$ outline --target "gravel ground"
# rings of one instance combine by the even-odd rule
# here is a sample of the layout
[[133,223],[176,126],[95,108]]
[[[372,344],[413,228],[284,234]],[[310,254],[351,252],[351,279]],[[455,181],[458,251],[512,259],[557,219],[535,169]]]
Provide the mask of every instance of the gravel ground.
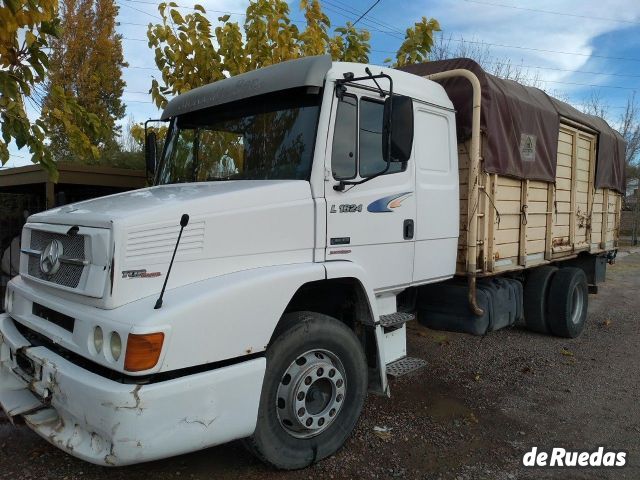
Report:
[[[41,479],[55,478],[120,479],[174,478],[201,479],[280,479],[405,478],[412,479],[619,478],[640,479],[640,390],[637,371],[640,366],[640,254],[622,257],[608,272],[608,278],[597,296],[591,296],[588,326],[580,339],[570,340],[534,334],[516,326],[481,337],[433,331],[416,324],[410,326],[408,338],[410,355],[427,359],[427,368],[391,382],[392,399],[370,395],[355,433],[338,454],[304,471],[280,473],[260,464],[235,443],[175,458],[132,467],[114,469],[100,468],[72,458],[46,443],[24,426],[14,427],[0,416],[0,478]],[[533,446],[588,450],[601,446],[628,451],[628,465],[621,469],[526,469],[521,466],[521,456]],[[384,427],[385,433],[376,433],[373,427]]]

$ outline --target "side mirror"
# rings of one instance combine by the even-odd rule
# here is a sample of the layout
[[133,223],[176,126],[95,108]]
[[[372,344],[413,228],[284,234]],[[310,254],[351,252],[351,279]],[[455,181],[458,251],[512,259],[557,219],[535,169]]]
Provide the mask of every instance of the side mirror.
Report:
[[396,162],[405,162],[409,160],[411,153],[414,134],[414,124],[412,98],[399,95],[394,95],[387,98],[384,104],[382,145],[383,157],[385,161]]
[[153,130],[147,133],[145,140],[145,155],[146,169],[148,173],[153,175],[155,173],[156,165],[156,134]]

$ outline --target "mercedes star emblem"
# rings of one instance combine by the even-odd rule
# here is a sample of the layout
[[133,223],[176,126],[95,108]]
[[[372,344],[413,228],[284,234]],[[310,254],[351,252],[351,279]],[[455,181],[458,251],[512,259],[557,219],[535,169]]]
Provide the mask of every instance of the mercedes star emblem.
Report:
[[40,256],[40,268],[43,273],[50,276],[55,274],[60,269],[60,258],[63,254],[63,244],[58,240],[52,240],[42,252]]

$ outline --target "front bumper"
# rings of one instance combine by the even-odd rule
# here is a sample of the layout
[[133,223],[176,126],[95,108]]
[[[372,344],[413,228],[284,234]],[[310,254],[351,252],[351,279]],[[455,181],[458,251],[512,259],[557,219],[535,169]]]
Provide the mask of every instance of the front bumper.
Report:
[[248,436],[254,431],[266,362],[263,357],[229,366],[151,384],[133,385],[112,381],[83,369],[44,347],[32,347],[18,331],[9,314],[0,314],[0,404],[10,419],[21,416],[30,428],[54,445],[74,456],[98,465],[125,465],[159,459],[205,448]]

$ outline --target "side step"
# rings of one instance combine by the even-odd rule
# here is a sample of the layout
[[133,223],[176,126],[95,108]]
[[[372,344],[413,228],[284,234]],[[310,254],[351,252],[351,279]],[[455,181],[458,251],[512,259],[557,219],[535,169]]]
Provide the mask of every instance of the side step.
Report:
[[390,314],[380,316],[380,325],[386,328],[390,328],[399,326],[411,321],[415,320],[415,315],[411,313],[401,312],[395,312]]
[[399,377],[418,370],[426,366],[427,362],[423,359],[412,357],[405,357],[389,363],[386,367],[387,375],[395,377]]

